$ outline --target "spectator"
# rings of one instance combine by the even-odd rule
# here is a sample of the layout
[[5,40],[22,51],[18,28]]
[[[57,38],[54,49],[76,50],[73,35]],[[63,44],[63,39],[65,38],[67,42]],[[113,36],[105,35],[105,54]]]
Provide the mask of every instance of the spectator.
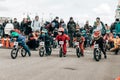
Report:
[[31,24],[32,31],[38,31],[36,30],[40,31],[41,29],[40,23],[39,20],[39,16],[35,16],[35,20],[33,20],[33,22]]
[[100,30],[103,37],[106,33],[105,27],[103,23],[98,16],[96,19],[96,22],[94,24],[94,29]]
[[70,19],[67,25],[68,33],[68,34],[70,38],[69,44],[71,48],[72,46],[73,48],[73,37],[76,30],[76,24],[73,19],[73,17],[70,17]]
[[36,49],[39,45],[38,39],[39,35],[39,31],[34,31],[36,32],[31,33],[29,36],[27,44],[28,45],[30,49],[36,50]]
[[18,29],[19,31],[20,27],[19,22],[18,23],[17,18],[14,18],[14,23],[13,21],[14,29]]
[[55,30],[56,27],[58,30],[59,26],[59,17],[56,17],[52,22],[52,26]]
[[106,31],[111,29],[110,28],[108,25],[108,24],[105,24]]
[[3,24],[3,37],[5,37],[5,34],[4,29],[7,23],[9,23],[8,19],[6,19]]
[[3,37],[4,28],[2,24],[2,21],[0,19],[0,36]]
[[120,22],[118,18],[116,21],[115,28],[116,33],[120,38]]
[[5,37],[8,37],[10,35],[10,31],[15,29],[14,28],[14,27],[12,23],[11,24],[9,20],[9,23],[7,23],[4,30],[5,34]]
[[61,19],[60,22],[60,27],[63,27],[64,29],[64,33],[67,34],[68,34],[67,26],[66,25],[63,19]]

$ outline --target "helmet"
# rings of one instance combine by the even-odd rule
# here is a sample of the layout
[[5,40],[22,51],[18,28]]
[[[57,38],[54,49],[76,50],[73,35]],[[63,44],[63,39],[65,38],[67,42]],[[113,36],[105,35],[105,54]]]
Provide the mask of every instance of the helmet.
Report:
[[12,32],[11,35],[13,37],[18,37],[20,35],[16,32]]
[[82,33],[86,33],[86,30],[82,30]]
[[82,30],[82,35],[83,37],[86,33],[86,30]]
[[99,31],[95,31],[93,35],[95,38],[100,36],[101,34],[101,32]]
[[58,29],[58,31],[63,32],[64,32],[64,27],[63,29],[62,27]]
[[81,33],[77,33],[76,35],[77,37],[81,37]]

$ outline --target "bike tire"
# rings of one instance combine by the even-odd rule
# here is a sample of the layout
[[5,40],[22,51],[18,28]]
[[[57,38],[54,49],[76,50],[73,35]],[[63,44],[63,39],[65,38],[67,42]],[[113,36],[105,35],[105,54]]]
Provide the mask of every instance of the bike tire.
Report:
[[79,48],[76,48],[76,54],[79,59],[81,55],[80,50]]
[[98,50],[96,48],[94,51],[94,59],[97,61],[101,60],[100,59],[100,54]]
[[16,59],[17,58],[18,50],[16,49],[12,49],[11,53],[11,57],[12,59]]
[[42,57],[44,56],[44,50],[45,49],[41,48],[39,50],[39,56]]
[[61,49],[60,47],[59,56],[60,57],[62,57],[63,53],[62,47]]
[[22,57],[26,57],[27,52],[23,49],[21,49],[21,55]]

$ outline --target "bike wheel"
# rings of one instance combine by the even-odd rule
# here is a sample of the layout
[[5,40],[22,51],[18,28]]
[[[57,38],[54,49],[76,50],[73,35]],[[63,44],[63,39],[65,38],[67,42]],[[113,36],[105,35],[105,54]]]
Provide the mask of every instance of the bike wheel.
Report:
[[21,55],[22,57],[26,57],[27,52],[23,49],[21,49]]
[[59,56],[60,57],[62,57],[63,53],[62,47],[61,49],[60,47]]
[[44,48],[40,48],[39,51],[40,58],[41,57],[45,56],[44,55]]
[[101,60],[100,59],[100,53],[96,48],[94,51],[94,59],[97,61]]
[[79,48],[76,48],[76,54],[79,59],[81,55]]
[[12,59],[16,59],[18,52],[18,50],[16,49],[12,49],[11,53],[11,57]]

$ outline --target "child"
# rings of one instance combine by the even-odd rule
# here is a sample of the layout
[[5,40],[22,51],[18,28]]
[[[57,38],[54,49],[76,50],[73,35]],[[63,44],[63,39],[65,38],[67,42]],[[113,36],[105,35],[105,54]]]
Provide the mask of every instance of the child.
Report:
[[26,52],[28,52],[28,55],[31,56],[31,53],[27,45],[26,46],[25,37],[21,35],[16,32],[12,31],[11,34],[11,36],[15,42],[16,40],[20,45],[21,46],[25,49]]
[[40,37],[39,36],[40,41],[44,41],[45,42],[45,46],[46,54],[44,55],[49,56],[50,56],[51,53],[49,52],[51,52],[49,48],[50,48],[51,44],[51,38],[48,34],[47,30],[46,29],[42,29]]
[[80,55],[84,56],[84,45],[85,39],[82,35],[81,37],[81,33],[79,32],[77,33],[76,34],[76,38],[75,36],[74,41],[79,42],[79,46],[81,50],[81,52],[82,54]]
[[105,60],[107,57],[104,47],[103,43],[104,45],[104,40],[102,36],[101,37],[101,32],[100,31],[96,29],[94,32],[93,37],[92,45],[93,45],[95,41],[97,45],[98,43],[99,47],[103,53],[104,55]]
[[63,48],[63,56],[66,57],[67,50],[67,46],[68,40],[70,40],[68,36],[69,35],[64,34],[64,27],[63,29],[62,27],[58,29],[58,34],[56,38],[57,41],[64,41]]

